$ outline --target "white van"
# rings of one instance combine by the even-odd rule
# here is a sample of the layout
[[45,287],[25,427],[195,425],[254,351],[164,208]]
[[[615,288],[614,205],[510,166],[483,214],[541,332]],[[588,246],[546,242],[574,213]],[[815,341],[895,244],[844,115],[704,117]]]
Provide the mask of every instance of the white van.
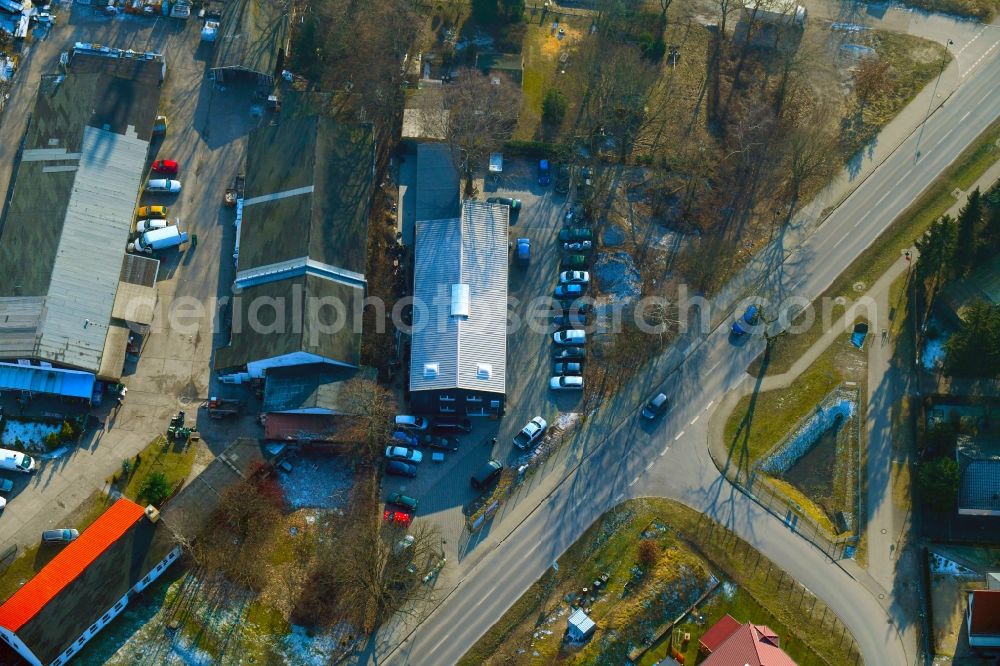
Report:
[[29,473],[37,469],[33,458],[24,453],[6,449],[0,449],[0,469],[25,473]]
[[150,254],[154,251],[178,246],[188,241],[188,232],[181,232],[176,225],[170,225],[162,228],[156,228],[138,235],[135,240],[128,244],[128,251],[133,252],[138,252]]

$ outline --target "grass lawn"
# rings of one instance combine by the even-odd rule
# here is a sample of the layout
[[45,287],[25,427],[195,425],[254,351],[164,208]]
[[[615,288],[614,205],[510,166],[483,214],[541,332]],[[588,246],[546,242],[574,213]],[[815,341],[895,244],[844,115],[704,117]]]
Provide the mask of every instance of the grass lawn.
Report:
[[[653,629],[679,615],[674,608],[656,601],[665,597],[686,609],[692,599],[682,597],[681,592],[708,589],[704,576],[711,574],[726,582],[697,608],[706,621],[685,620],[682,631],[691,631],[692,641],[680,649],[693,664],[698,639],[714,620],[728,612],[741,621],[765,623],[781,635],[783,648],[800,664],[854,664],[856,649],[849,635],[822,605],[741,540],[688,507],[667,499],[632,500],[607,513],[558,559],[558,570],[550,568],[464,656],[459,664],[568,663],[623,663],[631,647],[644,644]],[[566,596],[590,585],[596,576],[611,573],[605,592],[589,605],[599,630],[582,648],[561,648],[560,641],[568,615]],[[661,549],[660,559],[636,582],[632,582],[639,541],[643,536],[654,539]],[[653,647],[660,657],[668,649],[663,642]]]
[[132,470],[122,491],[123,495],[142,504],[141,490],[147,478],[154,472],[160,472],[164,474],[170,487],[173,489],[183,482],[189,475],[194,462],[199,442],[181,443],[169,443],[164,436],[160,436],[146,447],[138,456],[138,464],[135,458],[131,459]]
[[[914,241],[924,233],[932,223],[957,203],[951,193],[957,188],[964,191],[975,183],[986,170],[1000,158],[996,142],[1000,139],[1000,120],[997,120],[946,169],[937,180],[890,225],[877,240],[851,264],[815,302],[840,297],[853,298],[859,294],[854,288],[855,283],[872,284],[900,257],[902,251],[913,246]],[[785,372],[824,333],[818,316],[808,329],[798,334],[778,337],[773,343],[767,373],[778,374]],[[747,371],[757,376],[761,369],[761,359],[757,358]],[[845,308],[839,307],[834,309],[834,318],[842,314]]]
[[[52,560],[63,548],[58,545],[43,545],[39,543],[21,550],[19,555],[11,562],[10,566],[0,572],[0,601],[5,600]],[[94,522],[110,506],[106,495],[96,490],[66,521],[61,527],[74,528],[82,532]],[[39,539],[42,534],[39,529]]]
[[550,15],[540,23],[538,17],[528,23],[522,47],[524,66],[522,77],[522,105],[513,139],[518,140],[540,140],[544,138],[541,133],[542,103],[547,90],[555,88],[566,94],[568,104],[567,117],[572,115],[579,104],[579,96],[572,78],[559,73],[559,54],[565,50],[571,56],[586,34],[591,19],[584,17],[564,17],[560,24],[565,33],[561,40],[551,33],[552,16]]

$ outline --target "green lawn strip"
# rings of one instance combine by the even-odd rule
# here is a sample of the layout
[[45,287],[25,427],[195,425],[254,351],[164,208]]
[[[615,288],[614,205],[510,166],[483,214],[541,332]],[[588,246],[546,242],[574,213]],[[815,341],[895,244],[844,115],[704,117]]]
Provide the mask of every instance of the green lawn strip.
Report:
[[135,458],[131,459],[131,463],[134,467],[122,492],[123,495],[140,503],[144,498],[139,495],[146,479],[154,472],[162,472],[166,478],[171,490],[187,478],[193,465],[196,453],[195,443],[171,443],[161,436],[149,444],[139,455],[139,463],[135,465]]
[[[782,647],[800,664],[854,664],[856,653],[842,626],[835,626],[834,616],[747,544],[693,510],[672,500],[650,498],[630,501],[609,512],[588,529],[558,560],[558,570],[549,569],[464,656],[459,664],[553,662],[596,663],[609,654],[600,654],[609,625],[619,631],[636,623],[653,619],[642,615],[644,592],[657,589],[654,584],[667,585],[681,564],[691,567],[693,561],[741,587],[732,598],[718,591],[698,609],[708,620],[697,628],[689,623],[693,641],[682,652],[689,653],[687,663],[693,663],[699,636],[719,617],[728,612],[739,620],[767,624],[782,636]],[[608,588],[592,609],[592,615],[602,630],[581,649],[559,651],[559,636],[565,628],[566,615],[543,625],[555,601],[568,591],[580,588],[604,571],[611,572]],[[623,588],[635,563],[640,534],[656,522],[670,528],[655,537],[663,549],[664,557],[654,570],[664,576],[658,580],[648,573],[636,590],[622,596]],[[554,634],[529,647],[534,631],[548,627]]]
[[[964,190],[973,185],[1000,156],[995,143],[1000,139],[1000,119],[997,119],[973,142],[877,239],[874,243],[853,261],[815,302],[838,297],[855,298],[860,295],[854,288],[854,284],[872,285],[900,256],[902,251],[912,246],[915,240],[926,231],[930,224],[950,209],[956,202],[951,193],[957,188]],[[823,333],[821,318],[817,316],[810,328],[798,334],[781,336],[773,341],[767,373],[780,374],[787,371],[791,366]],[[757,358],[747,370],[755,376],[760,372],[761,359]],[[835,318],[844,312],[844,307],[834,307],[833,314]]]
[[[60,545],[43,545],[39,543],[23,549],[8,567],[0,572],[0,600],[5,600],[30,579],[56,556],[65,547]],[[101,491],[95,491],[59,528],[74,528],[82,532],[88,527],[106,510],[108,503],[106,496]],[[43,531],[39,529],[39,539]]]

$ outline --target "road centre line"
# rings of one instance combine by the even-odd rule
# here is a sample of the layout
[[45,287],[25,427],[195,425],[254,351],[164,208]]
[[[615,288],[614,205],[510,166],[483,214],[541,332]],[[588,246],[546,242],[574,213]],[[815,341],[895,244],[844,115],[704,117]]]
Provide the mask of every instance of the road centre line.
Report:
[[693,425],[697,422],[700,417],[700,413],[699,415],[697,415],[691,420],[689,425]]
[[648,471],[653,465],[655,461],[650,461],[645,468],[646,471]]
[[847,232],[842,238],[835,243],[833,247],[834,249],[842,243],[850,234],[850,232]]
[[710,374],[721,364],[722,360],[720,359],[719,361],[714,364],[711,368],[709,368],[706,374]]
[[714,399],[710,401],[709,402],[704,409],[704,411],[708,411],[712,406],[714,404],[715,400]]
[[623,497],[624,499],[624,493],[619,493],[619,495],[615,497],[614,502],[617,504]]
[[969,111],[965,113],[960,120],[959,123],[963,122],[971,113],[971,111]]
[[[539,541],[528,551],[523,555],[521,559],[522,561],[526,559],[545,542]],[[583,501],[582,497],[573,508],[576,509]]]
[[678,441],[685,433],[685,431],[681,431],[681,432],[677,434],[674,441]]
[[668,452],[669,448],[669,446],[667,446],[659,453],[660,457],[662,457]]
[[639,477],[637,476],[628,484],[630,488],[632,486],[639,480]]

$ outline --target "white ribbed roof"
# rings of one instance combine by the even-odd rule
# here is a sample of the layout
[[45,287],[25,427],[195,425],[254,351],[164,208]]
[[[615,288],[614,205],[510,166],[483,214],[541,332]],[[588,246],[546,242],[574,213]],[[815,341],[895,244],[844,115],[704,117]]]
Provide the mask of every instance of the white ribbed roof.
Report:
[[[416,222],[413,333],[411,355],[410,391],[455,388],[505,393],[508,262],[508,206],[468,201],[463,204],[461,218],[421,221]],[[461,294],[459,301],[465,304],[464,287],[453,290],[453,285],[468,285],[468,316],[452,314],[453,294]],[[424,370],[436,364],[436,372]]]

